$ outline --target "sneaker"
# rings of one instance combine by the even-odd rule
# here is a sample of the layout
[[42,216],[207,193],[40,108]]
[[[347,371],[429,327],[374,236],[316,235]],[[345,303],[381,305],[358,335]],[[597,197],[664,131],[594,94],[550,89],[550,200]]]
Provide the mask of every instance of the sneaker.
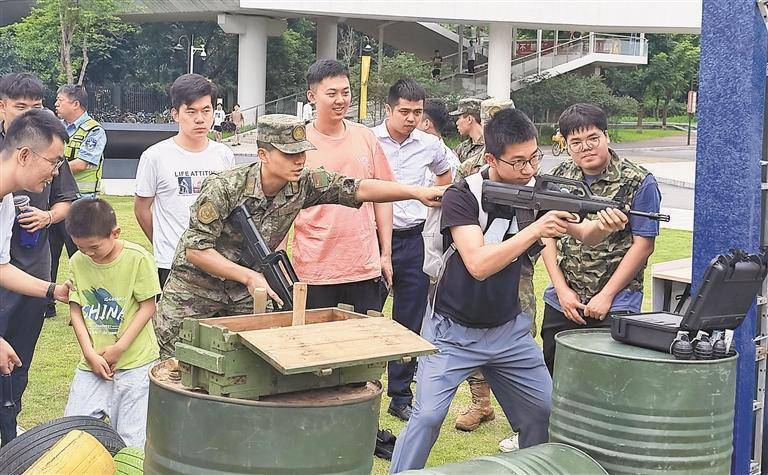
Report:
[[387,412],[391,415],[400,419],[406,422],[409,420],[412,414],[412,407],[410,404],[394,405],[390,404]]
[[511,437],[504,439],[499,442],[499,450],[504,453],[507,453],[515,451],[519,449],[518,436],[517,434],[513,434]]
[[385,460],[391,460],[394,449],[396,438],[389,429],[381,430],[380,428],[377,433],[374,455]]

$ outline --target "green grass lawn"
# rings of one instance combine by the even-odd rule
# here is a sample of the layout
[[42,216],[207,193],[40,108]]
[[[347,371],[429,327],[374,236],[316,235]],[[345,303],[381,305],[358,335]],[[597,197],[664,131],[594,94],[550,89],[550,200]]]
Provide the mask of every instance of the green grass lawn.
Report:
[[660,129],[643,129],[642,131],[638,131],[634,129],[611,129],[609,132],[611,141],[616,142],[630,142],[679,135],[683,135],[687,132],[674,129],[668,129],[664,130]]
[[[71,327],[67,325],[66,307],[59,303],[57,317],[46,321],[37,349],[30,373],[29,386],[24,396],[23,409],[19,423],[26,428],[62,416],[73,371],[81,355]],[[474,433],[466,433],[455,430],[452,425],[462,407],[469,403],[469,393],[465,383],[459,390],[428,462],[429,467],[498,452],[498,441],[509,436],[510,428],[495,400],[497,420],[485,424]],[[650,260],[650,264],[691,256],[692,233],[684,231],[664,230],[656,242],[656,250]],[[106,197],[115,208],[123,238],[139,243],[149,248],[150,244],[139,228],[132,211],[132,199],[124,197]],[[390,429],[397,435],[405,424],[385,413],[390,400],[383,395],[381,408],[380,427]],[[536,265],[535,286],[538,296],[539,326],[543,310],[543,304],[540,297],[548,282],[547,274],[541,262]],[[373,474],[387,474],[389,463],[376,458]],[[644,303],[644,310],[650,309],[650,270],[646,269],[646,297]],[[391,299],[385,307],[385,315],[391,315]],[[64,257],[61,264],[62,273],[69,268]]]

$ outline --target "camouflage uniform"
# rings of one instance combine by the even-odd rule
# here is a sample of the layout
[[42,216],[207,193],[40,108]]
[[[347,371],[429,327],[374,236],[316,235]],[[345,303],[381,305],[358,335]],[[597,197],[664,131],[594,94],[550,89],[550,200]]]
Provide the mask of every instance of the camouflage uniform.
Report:
[[[204,318],[219,315],[233,315],[251,313],[253,301],[245,285],[211,275],[188,262],[186,249],[214,249],[232,262],[239,263],[244,243],[239,227],[230,218],[230,213],[242,203],[248,208],[267,245],[273,250],[280,244],[301,209],[320,204],[339,204],[351,207],[360,207],[355,198],[360,181],[320,169],[316,170],[304,169],[297,182],[289,182],[273,197],[264,196],[261,183],[261,163],[255,163],[212,174],[204,181],[200,195],[192,207],[189,226],[182,236],[175,255],[171,271],[154,318],[154,323],[163,358],[172,356],[182,320],[187,317]],[[269,143],[284,153],[298,153],[315,148],[305,139],[303,120],[293,116],[277,114],[260,117],[258,128],[258,140]]]
[[[567,235],[558,241],[558,264],[563,273],[569,287],[578,294],[582,302],[587,302],[604,287],[633,243],[632,229],[628,228],[610,235],[602,242],[594,246],[584,245],[572,237]],[[645,168],[630,161],[619,157],[613,150],[609,149],[611,157],[606,170],[589,188],[597,195],[631,202],[639,186],[649,173]],[[583,181],[585,176],[572,160],[566,160],[552,170],[550,174]],[[644,265],[626,288],[632,291],[642,291],[643,286]]]
[[[460,162],[463,163],[469,160],[474,160],[479,157],[481,161],[484,151],[484,144],[481,137],[479,142],[474,142],[471,137],[458,144],[454,151]],[[449,115],[454,116],[458,116],[466,114],[480,114],[481,110],[481,100],[478,98],[471,97],[460,99],[457,110],[450,112]]]

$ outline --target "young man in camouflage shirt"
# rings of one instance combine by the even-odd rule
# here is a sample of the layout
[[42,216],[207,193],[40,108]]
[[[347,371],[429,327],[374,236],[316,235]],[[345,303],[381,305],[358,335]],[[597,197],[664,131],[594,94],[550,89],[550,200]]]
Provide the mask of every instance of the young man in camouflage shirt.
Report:
[[[640,311],[643,297],[643,272],[654,247],[655,238],[659,233],[659,223],[644,217],[631,216],[625,229],[612,235],[596,246],[585,246],[567,236],[559,240],[545,240],[546,246],[542,258],[552,282],[544,292],[545,311],[541,334],[543,342],[545,361],[550,372],[554,369],[555,347],[555,335],[561,331],[580,328],[609,327],[611,322],[605,318],[610,314]],[[584,181],[597,195],[630,203],[632,209],[649,212],[659,212],[661,197],[655,178],[646,169],[618,155],[609,146],[607,117],[600,108],[592,104],[574,104],[565,110],[559,118],[559,128],[566,141],[571,156],[551,171],[553,175]]]
[[241,255],[244,244],[240,229],[230,216],[233,210],[242,203],[249,208],[256,225],[268,246],[273,250],[282,242],[300,209],[321,204],[338,204],[355,207],[366,201],[385,202],[414,198],[431,207],[437,204],[444,190],[438,188],[424,188],[371,179],[361,180],[346,177],[320,169],[304,169],[305,152],[315,148],[306,138],[304,122],[298,117],[280,114],[259,117],[257,137],[259,162],[212,174],[203,184],[201,192],[192,208],[189,226],[182,236],[173,261],[172,268],[155,316],[155,325],[162,357],[172,356],[182,320],[186,317],[205,318],[217,315],[234,315],[252,312],[253,305],[252,293],[263,287],[278,306],[282,303],[261,274],[241,264]]

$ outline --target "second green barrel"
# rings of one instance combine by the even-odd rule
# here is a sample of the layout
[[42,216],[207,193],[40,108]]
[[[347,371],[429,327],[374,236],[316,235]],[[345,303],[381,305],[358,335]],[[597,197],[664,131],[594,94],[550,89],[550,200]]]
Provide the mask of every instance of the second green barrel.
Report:
[[736,357],[715,360],[695,361],[676,360],[668,354],[631,346],[614,341],[607,330],[575,330],[559,333],[556,338],[557,349],[554,374],[553,404],[550,422],[550,441],[571,445],[586,452],[611,474],[641,475],[730,474],[736,374]]
[[598,463],[582,451],[562,444],[552,443],[547,443],[509,453],[492,455],[475,458],[467,461],[418,470],[403,472],[403,474],[461,475],[467,474],[484,475],[606,475],[606,471],[602,469]]

